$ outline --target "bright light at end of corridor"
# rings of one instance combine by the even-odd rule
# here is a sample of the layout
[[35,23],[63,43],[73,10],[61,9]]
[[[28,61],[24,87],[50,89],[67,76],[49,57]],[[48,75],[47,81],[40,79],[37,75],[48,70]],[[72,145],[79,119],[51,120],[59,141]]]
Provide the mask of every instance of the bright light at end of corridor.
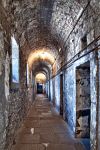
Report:
[[44,83],[46,80],[46,76],[42,73],[38,73],[36,76],[36,82]]
[[39,60],[44,61],[50,63],[52,65],[54,63],[55,59],[53,55],[45,49],[40,49],[42,50],[38,50],[33,52],[29,55],[28,62],[28,63],[31,68],[32,64],[33,64],[37,61],[41,61]]

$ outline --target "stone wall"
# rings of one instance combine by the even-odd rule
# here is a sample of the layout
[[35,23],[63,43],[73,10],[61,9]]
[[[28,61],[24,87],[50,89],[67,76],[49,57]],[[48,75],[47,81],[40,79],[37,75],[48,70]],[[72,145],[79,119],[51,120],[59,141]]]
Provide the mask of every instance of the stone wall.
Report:
[[65,69],[64,75],[65,79],[64,88],[64,116],[65,120],[66,120],[73,131],[75,132],[76,116],[76,108],[75,110],[76,105],[76,101],[75,96],[76,96],[75,89],[75,75],[76,77],[75,73],[75,69],[74,66],[71,66],[71,67],[66,70]]
[[[41,2],[37,0],[33,2],[32,0],[29,1],[25,0],[23,2],[19,1],[13,1],[13,5],[10,1],[2,0],[2,8],[0,4],[0,88],[1,86],[0,93],[0,149],[3,150],[6,142],[6,150],[8,146],[10,148],[13,143],[15,132],[25,116],[28,109],[30,104],[32,86],[27,89],[26,84],[26,60],[31,50],[38,49],[42,47],[49,47],[51,51],[52,49],[54,54],[58,56],[55,60],[56,60],[54,68],[53,76],[51,80],[47,82],[46,90],[49,98],[55,105],[60,112],[60,73],[63,73],[64,79],[64,95],[63,99],[64,103],[63,114],[64,119],[67,121],[73,132],[74,135],[76,130],[77,115],[76,110],[79,106],[77,100],[76,73],[77,67],[89,61],[90,63],[90,86],[91,108],[91,118],[90,132],[91,146],[93,150],[95,150],[97,145],[96,136],[99,141],[99,133],[97,137],[97,130],[100,131],[99,126],[97,120],[100,124],[99,114],[98,101],[98,69],[98,56],[96,51],[98,43],[97,41],[92,44],[87,48],[90,43],[100,35],[100,4],[99,0],[91,0],[90,2],[87,0],[84,2],[83,0],[78,3],[77,0],[73,1],[69,0],[57,0],[51,1],[50,6],[45,1]],[[18,91],[15,90],[11,92],[10,89],[10,77],[11,67],[9,63],[9,58],[11,55],[11,33],[15,32],[18,41],[20,41],[20,47],[22,48],[20,51],[20,85]],[[86,49],[83,51],[84,47]]]
[[[57,107],[60,105],[60,99],[59,90],[60,92],[59,86],[60,88],[59,80],[60,76],[60,72],[63,72],[64,78],[64,99],[63,97],[64,104],[63,108],[64,114],[63,116],[71,128],[73,132],[73,134],[75,134],[76,128],[76,121],[77,117],[76,108],[80,108],[77,106],[76,95],[77,91],[76,90],[76,73],[77,67],[89,61],[90,63],[90,94],[91,104],[90,131],[91,149],[95,150],[97,147],[97,139],[96,141],[98,123],[96,122],[97,118],[98,110],[97,112],[98,96],[98,82],[97,84],[98,78],[98,57],[96,52],[97,48],[98,42],[91,43],[93,40],[97,38],[100,34],[100,19],[99,14],[100,16],[99,6],[99,2],[98,5],[93,6],[94,2],[92,0],[91,3],[86,6],[79,19],[75,25],[67,39],[65,35],[64,43],[64,47],[63,47],[61,52],[60,53],[64,50],[63,54],[62,61],[58,61],[60,64],[58,68],[57,67],[58,71],[56,76],[52,79],[55,84],[53,88],[53,94],[51,95],[55,95],[55,103]],[[60,31],[60,25],[61,21],[59,21],[60,15],[57,17],[59,24],[59,30],[56,31]],[[86,38],[85,44],[84,42],[83,38]],[[66,28],[61,28],[61,30],[64,30]],[[98,8],[98,12],[97,13],[96,8]],[[61,34],[62,39],[63,38],[63,34]],[[90,44],[89,48],[87,46]],[[63,32],[64,31],[60,32],[63,33]],[[94,52],[91,51],[94,50]],[[88,98],[85,99],[88,100]],[[60,59],[59,57],[58,60]]]
[[55,98],[54,96],[55,101],[55,105],[59,112],[60,110],[60,75],[58,75],[54,78],[55,82],[54,81],[55,85],[53,86],[55,86],[54,90],[55,96],[54,94]]
[[[98,103],[97,107],[98,105],[97,109],[98,111],[97,116],[98,124],[97,133],[98,131],[97,138],[98,142],[97,143],[97,149],[100,149],[100,48],[99,46],[98,57],[98,84],[99,88],[98,89]],[[100,39],[98,43],[99,45],[100,43]]]
[[[90,124],[92,125],[88,128],[88,132],[90,135],[91,145],[92,149],[96,149],[96,137],[97,123],[96,121],[97,111],[96,111],[98,99],[97,98],[97,87],[98,85],[96,84],[97,80],[97,62],[96,55],[93,51],[93,53],[89,54],[82,58],[81,58],[74,63],[69,67],[67,69],[65,68],[62,72],[64,76],[64,93],[63,102],[64,100],[63,108],[63,112],[64,112],[63,116],[64,118],[67,122],[73,132],[74,136],[75,134],[77,123],[77,115],[76,110],[79,110],[79,104],[76,98],[76,95],[78,91],[76,85],[77,81],[76,74],[77,67],[78,67],[83,64],[88,62],[89,60],[90,64],[90,96],[91,102],[89,102],[91,106],[90,108],[91,110],[91,117],[87,116],[87,120],[90,119]],[[53,88],[53,95],[55,95],[55,105],[58,109],[59,111],[60,105],[60,76],[59,74],[51,80],[55,80],[55,84]],[[89,98],[85,98],[87,104],[88,99]],[[82,99],[79,100],[82,101]],[[83,123],[82,124],[84,127]],[[90,134],[89,132],[90,130]],[[83,118],[84,120],[84,117]],[[84,131],[84,128],[83,129]]]
[[53,103],[53,82],[54,81],[50,80],[50,95],[51,97],[50,98]]
[[[14,87],[10,86],[12,85],[11,73],[12,75],[11,68],[11,27],[9,15],[5,12],[4,8],[0,6],[0,150],[5,150],[3,149],[9,150],[14,141],[14,138],[16,131],[22,122],[27,113],[30,106],[31,101],[32,97],[32,92],[31,87],[28,91],[27,87],[23,88],[17,88],[20,86],[16,85]],[[25,82],[24,83],[26,86],[26,82],[25,80],[21,80]],[[23,77],[22,75],[21,79]]]
[[19,90],[18,92],[14,92],[10,93],[8,103],[8,124],[6,128],[6,144],[5,149],[10,150],[11,146],[13,145],[15,141],[14,142],[14,138],[16,134],[17,129],[19,128],[23,120],[27,114],[30,106],[31,106],[31,102],[29,100],[29,94],[27,90]]
[[[0,4],[0,150],[3,150],[5,146],[6,138],[6,128],[8,124],[8,104],[9,88],[9,78],[10,68],[9,70],[10,64],[10,59],[9,61],[10,53],[10,30],[11,32],[9,25],[8,25],[9,23],[7,19],[6,13],[5,12],[3,8],[2,9]],[[9,31],[8,29],[9,27]]]

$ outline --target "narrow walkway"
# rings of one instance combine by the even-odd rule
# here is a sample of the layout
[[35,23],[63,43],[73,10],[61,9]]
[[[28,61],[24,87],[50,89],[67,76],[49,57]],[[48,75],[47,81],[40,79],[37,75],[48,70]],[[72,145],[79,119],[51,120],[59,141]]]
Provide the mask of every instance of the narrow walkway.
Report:
[[12,150],[84,150],[83,145],[82,145],[78,142],[79,141],[72,138],[70,131],[67,126],[65,122],[56,112],[53,106],[52,105],[44,95],[38,95],[36,99],[29,114],[24,122],[24,123],[17,135],[15,141],[16,144],[12,147]]

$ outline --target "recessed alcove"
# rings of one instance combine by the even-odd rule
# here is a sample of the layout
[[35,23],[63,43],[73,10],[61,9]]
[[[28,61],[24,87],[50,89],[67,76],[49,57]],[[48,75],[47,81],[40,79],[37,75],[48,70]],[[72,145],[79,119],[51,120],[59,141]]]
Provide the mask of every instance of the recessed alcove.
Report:
[[91,105],[90,92],[90,64],[91,63],[87,62],[82,65],[78,66],[76,69],[76,137],[83,138],[90,138],[90,109]]

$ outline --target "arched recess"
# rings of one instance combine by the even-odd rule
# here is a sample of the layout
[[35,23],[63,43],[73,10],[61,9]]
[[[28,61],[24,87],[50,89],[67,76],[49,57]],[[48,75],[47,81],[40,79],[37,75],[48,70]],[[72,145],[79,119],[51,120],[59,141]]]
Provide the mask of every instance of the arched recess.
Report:
[[46,83],[45,85],[47,78],[45,74],[45,72],[39,72],[35,75],[35,79],[36,87],[35,85],[36,89],[36,93],[38,94],[42,93],[40,94],[46,93]]
[[[45,85],[47,90],[45,90],[49,92],[47,92],[49,97],[50,93],[49,94],[50,89],[50,83],[49,82],[51,74],[52,76],[52,71],[51,73],[52,69],[51,70],[50,66],[47,66],[49,65],[45,62],[40,62],[36,61],[38,62],[34,64],[36,65],[33,65],[32,73],[33,73],[34,84],[36,84],[35,79],[36,74],[38,74],[40,72],[45,74],[46,78],[46,84],[48,81],[48,86],[47,84]],[[35,89],[35,85],[32,87],[34,87],[34,91],[37,91]]]
[[53,51],[51,51],[47,49],[38,49],[40,50],[35,50],[32,52],[30,54],[28,58],[28,64],[30,69],[32,69],[32,68],[36,62],[41,62],[39,63],[44,62],[45,62],[49,65],[52,66],[54,62],[56,57],[52,52]]
[[45,73],[40,71],[41,72],[38,72],[35,76],[36,83],[37,82],[45,84],[47,78],[46,77]]
[[[46,78],[48,82],[47,86],[48,90],[48,97],[50,94],[50,82],[49,84],[50,80],[50,76],[51,78],[53,74],[53,65],[57,56],[55,56],[55,55],[50,49],[46,49],[42,48],[44,49],[35,50],[31,52],[28,58],[27,65],[28,63],[29,68],[29,72],[32,72],[33,80],[33,86],[34,90],[36,86],[35,78],[36,74],[40,72],[44,73],[46,76]],[[36,94],[36,89],[35,92]]]
[[57,56],[55,56],[53,52],[48,49],[38,49],[40,50],[35,50],[31,52],[28,58],[27,65],[28,63],[29,72],[31,72],[32,70],[33,75],[35,71],[40,71],[41,69],[43,70],[47,70],[46,73],[47,71],[48,78],[49,80],[53,73],[53,65]]
[[39,72],[44,72],[45,73],[48,80],[49,80],[49,79],[51,75],[51,68],[44,62],[40,62],[42,63],[38,62],[33,66],[32,73],[33,71],[33,76],[37,75],[35,74]]
[[46,76],[46,80],[48,80],[48,74],[44,69],[40,69],[42,70],[37,71],[33,74],[35,78],[37,74],[40,73],[44,74]]

